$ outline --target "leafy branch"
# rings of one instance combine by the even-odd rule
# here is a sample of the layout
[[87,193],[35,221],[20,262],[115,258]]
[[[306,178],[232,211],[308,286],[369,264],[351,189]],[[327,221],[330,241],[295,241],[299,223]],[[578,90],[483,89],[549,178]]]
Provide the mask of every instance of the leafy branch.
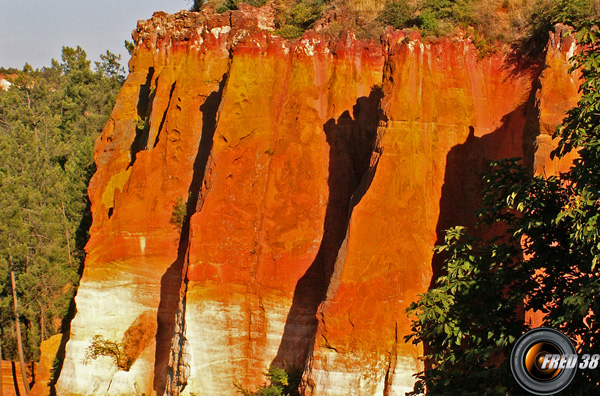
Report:
[[85,357],[82,362],[85,365],[89,364],[92,360],[96,360],[100,357],[109,357],[118,368],[125,371],[129,371],[133,362],[124,352],[124,346],[123,344],[106,339],[100,335],[95,335],[92,342],[86,351]]

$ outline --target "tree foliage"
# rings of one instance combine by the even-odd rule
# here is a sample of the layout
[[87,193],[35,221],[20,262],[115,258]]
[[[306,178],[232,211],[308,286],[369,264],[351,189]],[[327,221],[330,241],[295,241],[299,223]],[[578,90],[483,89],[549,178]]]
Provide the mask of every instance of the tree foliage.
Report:
[[187,213],[187,203],[180,197],[178,197],[176,202],[173,208],[172,214],[170,219],[170,223],[176,226],[180,231],[183,226]]
[[402,0],[398,1],[387,1],[384,6],[377,19],[384,24],[392,26],[397,29],[413,26],[415,19],[415,8],[406,0]]
[[[419,373],[414,395],[427,390],[428,394],[443,395],[515,395],[524,393],[512,378],[507,360],[514,342],[527,328],[523,313],[530,310],[545,313],[544,324],[562,331],[577,343],[579,352],[596,350],[600,340],[600,298],[597,292],[600,287],[600,122],[600,33],[597,24],[591,21],[582,24],[576,36],[581,51],[572,58],[573,68],[582,72],[581,98],[577,106],[569,112],[555,135],[560,143],[552,155],[561,158],[577,149],[579,155],[568,172],[555,176],[533,176],[516,158],[493,163],[494,170],[483,179],[486,185],[480,217],[480,227],[496,230],[495,237],[480,239],[470,236],[463,227],[455,227],[447,232],[444,245],[437,247],[437,251],[446,255],[445,275],[439,277],[435,286],[408,308],[413,318],[412,333],[407,339],[426,346],[426,371]],[[569,386],[569,395],[587,395],[600,384],[600,376],[595,370],[579,370],[577,379]]]
[[238,384],[234,384],[238,392],[243,396],[295,396],[299,395],[298,389],[301,378],[301,371],[296,369],[291,369],[289,374],[285,369],[272,366],[265,374],[267,378],[267,382],[254,392],[244,388]]
[[[378,20],[386,25],[390,25],[396,28],[417,28],[425,35],[446,35],[460,29],[464,31],[475,41],[489,41],[500,40],[512,37],[521,37],[523,47],[535,45],[536,52],[541,52],[547,40],[547,32],[551,30],[556,23],[572,24],[592,16],[600,11],[596,7],[593,0],[523,0],[519,2],[514,0],[495,1],[483,0],[388,0],[379,13]],[[507,26],[499,27],[501,20],[500,15],[505,15],[511,21]],[[505,31],[508,29],[516,30],[516,32]],[[527,14],[528,18],[523,18],[523,14]]]
[[17,282],[20,318],[24,329],[25,350],[28,360],[37,358],[39,342],[60,331],[62,319],[66,316],[79,276],[78,272],[83,258],[83,250],[90,222],[86,188],[93,171],[93,143],[107,119],[123,80],[123,69],[118,65],[119,57],[107,52],[96,65],[96,71],[92,70],[85,52],[79,47],[75,48],[63,47],[62,62],[53,60],[51,67],[35,70],[28,65],[18,72],[9,91],[0,91],[0,327],[2,348],[5,358],[14,359],[16,354],[15,333],[11,324],[15,322],[9,307],[11,295],[8,262],[9,254],[13,258]]
[[106,357],[110,358],[116,367],[125,371],[129,371],[133,362],[131,358],[125,353],[125,349],[123,344],[106,339],[99,335],[95,335],[92,342],[86,350],[86,354],[82,363],[88,365],[90,361],[102,357]]
[[270,6],[275,15],[275,34],[288,39],[297,39],[317,24],[323,34],[337,36],[344,30],[353,30],[358,38],[377,39],[387,26],[405,29],[418,29],[423,36],[447,36],[459,34],[470,38],[482,56],[498,49],[496,43],[512,43],[519,53],[533,59],[542,54],[549,30],[557,23],[571,24],[600,14],[600,2],[596,0],[386,0],[382,1],[368,0],[277,0],[268,2],[264,0],[187,0],[191,3],[191,10],[198,11],[208,8],[220,13],[238,9],[241,3],[246,3],[255,7]]

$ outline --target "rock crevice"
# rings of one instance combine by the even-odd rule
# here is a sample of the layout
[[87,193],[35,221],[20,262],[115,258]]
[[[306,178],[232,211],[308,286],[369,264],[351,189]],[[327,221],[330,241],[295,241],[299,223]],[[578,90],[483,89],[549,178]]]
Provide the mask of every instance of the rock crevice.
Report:
[[[178,289],[177,301],[177,308],[173,314],[168,314],[172,319],[172,323],[163,323],[159,320],[159,326],[163,326],[157,332],[157,356],[155,367],[155,390],[159,395],[175,396],[179,395],[186,385],[190,374],[190,361],[189,344],[186,337],[186,298],[188,283],[189,250],[191,237],[190,224],[191,218],[202,209],[203,203],[210,186],[209,174],[210,158],[216,128],[218,121],[218,113],[229,73],[225,73],[222,77],[217,90],[210,93],[199,108],[202,113],[202,133],[196,157],[193,164],[193,175],[188,192],[184,218],[181,224],[181,233],[177,259],[164,276],[176,276],[180,283],[177,289],[171,282],[165,282],[164,291],[161,289],[161,305],[159,305],[159,318],[162,310],[171,311],[174,307],[174,297],[166,295]],[[158,353],[161,349],[169,352],[167,362],[158,358]],[[162,302],[172,302],[170,307],[164,306]],[[166,370],[166,379],[162,374],[162,370]],[[162,378],[165,378],[163,386]]]

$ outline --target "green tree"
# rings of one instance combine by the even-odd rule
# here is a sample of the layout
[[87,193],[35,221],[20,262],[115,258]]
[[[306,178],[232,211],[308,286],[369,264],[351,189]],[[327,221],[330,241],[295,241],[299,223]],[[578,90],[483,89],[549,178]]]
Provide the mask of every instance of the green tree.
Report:
[[544,53],[544,49],[548,39],[548,31],[552,30],[555,24],[560,23],[571,25],[578,23],[583,20],[599,16],[600,9],[594,5],[594,0],[537,0],[533,7],[527,22],[529,33],[520,40],[519,46],[521,52],[530,57],[537,58]]
[[298,389],[301,378],[301,371],[296,369],[289,369],[290,373],[289,373],[284,369],[271,366],[265,374],[267,378],[267,383],[258,388],[257,391],[253,392],[244,388],[240,385],[234,384],[238,392],[243,396],[295,396],[299,395]]
[[[100,54],[100,61],[95,63],[96,71],[106,78],[115,80],[120,83],[123,83],[125,79],[125,70],[120,63],[121,59],[121,55],[117,55],[107,50],[105,54]],[[130,46],[128,46],[126,40],[126,47],[129,51]]]
[[173,208],[172,214],[170,219],[170,223],[174,225],[181,230],[187,214],[187,203],[180,197],[178,197],[176,202]]
[[[561,139],[552,156],[562,157],[578,149],[579,157],[568,172],[553,177],[535,176],[516,159],[495,162],[493,173],[486,176],[483,204],[480,214],[480,226],[496,236],[480,239],[469,235],[463,227],[457,227],[447,231],[445,245],[437,247],[437,252],[446,255],[445,274],[438,279],[435,286],[409,307],[409,314],[413,317],[412,334],[406,339],[425,345],[427,369],[418,375],[414,394],[424,391],[437,395],[515,395],[524,393],[512,378],[507,360],[515,339],[527,330],[524,318],[524,311],[534,310],[545,313],[545,325],[559,329],[578,342],[579,351],[591,351],[598,346],[600,299],[598,292],[600,285],[600,139],[600,34],[597,22],[582,22],[576,37],[581,51],[572,58],[574,68],[582,72],[581,98],[576,107],[570,110],[554,137]],[[600,376],[595,370],[579,370],[577,379],[569,386],[569,395],[587,395],[600,384]]]
[[413,25],[415,21],[415,15],[416,9],[412,7],[407,0],[401,0],[397,1],[390,1],[386,2],[381,12],[379,13],[378,20],[385,25],[393,26],[395,29],[409,27]]
[[[8,91],[0,91],[0,316],[1,348],[5,358],[15,359],[18,354],[17,332],[11,329],[18,323],[22,331],[23,350],[26,360],[37,359],[39,342],[62,330],[61,321],[66,316],[77,283],[90,221],[88,211],[87,184],[94,170],[93,159],[93,143],[107,119],[123,80],[123,75],[116,56],[107,52],[96,65],[96,71],[91,70],[91,63],[82,49],[65,47],[62,54],[62,62],[52,60],[52,67],[35,70],[28,64],[21,70]],[[11,269],[14,276],[15,299],[12,292]],[[11,308],[18,299],[18,312]]]
[[98,359],[100,357],[109,357],[113,362],[116,367],[125,371],[129,371],[133,362],[131,358],[126,355],[124,346],[122,343],[111,341],[99,335],[95,335],[92,342],[86,350],[85,358],[82,363],[86,365],[92,360]]

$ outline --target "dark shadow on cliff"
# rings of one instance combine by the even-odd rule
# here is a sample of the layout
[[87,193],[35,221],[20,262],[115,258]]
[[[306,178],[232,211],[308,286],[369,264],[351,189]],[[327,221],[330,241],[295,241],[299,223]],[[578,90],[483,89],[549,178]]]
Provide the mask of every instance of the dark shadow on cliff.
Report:
[[[483,190],[483,176],[491,171],[490,162],[503,159],[520,157],[532,169],[535,150],[533,146],[535,139],[531,140],[539,131],[538,111],[535,98],[538,86],[536,77],[532,82],[532,87],[529,97],[525,102],[503,117],[500,126],[490,133],[477,138],[475,128],[470,126],[467,138],[464,143],[454,146],[447,154],[444,180],[440,202],[440,209],[436,231],[437,240],[434,245],[443,245],[445,241],[445,231],[452,227],[465,226],[469,235],[484,239],[488,239],[502,234],[504,230],[499,224],[492,227],[478,225],[478,212],[482,206]],[[434,288],[439,277],[445,274],[443,266],[447,255],[435,253],[432,259],[432,275],[430,289]],[[425,360],[425,369],[432,369],[432,362]],[[429,345],[424,344],[424,356],[430,353]]]
[[[546,40],[540,48],[536,43],[536,48],[530,47],[528,39],[524,38],[511,45],[511,50],[506,56],[503,68],[501,69],[508,71],[509,78],[519,78],[528,77],[535,81],[538,79],[545,66],[545,62],[546,50],[545,46],[548,41],[548,36],[546,33]],[[537,42],[540,38],[532,39]]]
[[319,250],[313,262],[305,273],[298,281],[294,291],[292,305],[287,317],[281,342],[276,356],[272,363],[272,366],[302,369],[311,350],[317,326],[317,311],[327,292],[334,269],[334,265],[348,228],[351,210],[360,200],[372,178],[371,158],[376,147],[377,128],[383,115],[380,109],[380,104],[383,94],[380,88],[374,87],[368,97],[359,98],[353,108],[353,114],[346,110],[337,120],[331,119],[324,124],[324,130],[329,147],[329,175],[328,180],[329,198],[325,214],[323,236]]
[[[161,131],[163,131],[164,126],[169,109],[169,108],[172,98],[176,85],[176,80],[171,86],[168,99],[168,105],[164,112],[159,125],[157,129],[156,138],[155,136],[154,141],[152,144],[152,148],[156,147],[159,141],[160,137]],[[150,138],[150,136],[147,137]],[[148,148],[150,147],[149,145]]]
[[[489,165],[491,161],[516,157],[524,157],[528,151],[525,146],[526,128],[529,123],[531,107],[527,101],[503,117],[501,126],[494,131],[481,137],[475,136],[475,128],[470,125],[468,136],[464,143],[454,146],[447,155],[444,181],[440,203],[440,211],[436,228],[436,245],[443,245],[446,229],[457,226],[465,226],[472,234],[483,237],[490,231],[477,228],[477,212],[482,202],[483,177],[490,169]],[[445,257],[441,254],[435,254],[432,261],[433,275],[431,283],[432,288],[441,274]]]
[[137,108],[136,133],[133,141],[130,147],[130,156],[131,158],[129,166],[132,166],[135,162],[137,153],[147,148],[149,135],[149,117],[152,110],[152,104],[155,96],[155,92],[151,90],[151,84],[154,74],[154,68],[150,67],[144,84],[140,86]]
[[[491,161],[508,158],[521,157],[531,169],[533,164],[535,136],[539,130],[538,113],[535,103],[535,97],[537,85],[537,79],[533,80],[531,93],[528,100],[503,117],[500,126],[492,132],[480,137],[476,136],[474,127],[469,127],[469,133],[465,142],[453,147],[447,155],[444,181],[440,203],[440,211],[436,228],[436,245],[443,245],[446,229],[457,226],[466,226],[474,236],[487,237],[492,230],[477,229],[477,211],[481,207],[482,199],[483,177],[490,169],[489,165]],[[442,267],[445,257],[440,254],[435,254],[432,261],[433,276],[431,282],[431,288],[435,285],[437,279],[442,273]]]
[[19,376],[17,375],[16,364],[14,361],[11,361],[11,377],[13,381],[13,386],[14,394],[17,396],[21,396],[20,393],[18,384],[18,380]]
[[[529,26],[526,33],[511,44],[511,49],[507,55],[507,63],[515,72],[519,73],[531,71],[539,75],[545,66],[546,57],[548,50],[548,46],[551,42],[552,38],[563,40],[568,34],[570,27],[561,23],[554,24],[547,13],[544,17],[542,13],[534,17]],[[572,35],[568,40],[573,40]]]
[[158,395],[164,395],[167,385],[167,377],[169,373],[169,361],[180,302],[182,298],[181,291],[187,282],[186,276],[190,233],[190,222],[192,215],[201,209],[201,204],[200,200],[203,180],[213,144],[213,139],[217,123],[217,115],[227,78],[225,74],[217,91],[211,93],[200,107],[202,114],[202,129],[201,138],[193,167],[193,173],[187,197],[186,214],[181,227],[180,237],[176,259],[167,270],[161,279],[160,301],[157,316],[156,350],[155,355],[154,381],[153,388]]

